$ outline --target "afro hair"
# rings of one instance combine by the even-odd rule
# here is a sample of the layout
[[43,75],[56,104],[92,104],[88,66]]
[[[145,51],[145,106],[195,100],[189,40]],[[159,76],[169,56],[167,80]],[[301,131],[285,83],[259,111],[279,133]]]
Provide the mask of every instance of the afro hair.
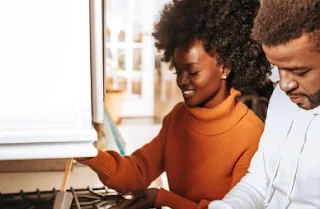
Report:
[[219,63],[232,70],[227,80],[230,87],[233,87],[239,90],[248,89],[252,89],[263,86],[267,80],[267,75],[270,74],[270,65],[266,58],[261,46],[251,38],[251,32],[254,20],[260,5],[258,0],[182,0],[178,1],[176,0],[165,5],[159,16],[159,19],[155,22],[153,35],[156,41],[155,45],[158,50],[163,52],[163,61],[172,63],[174,51],[177,47],[184,46],[189,46],[192,41],[196,39],[201,41],[207,53],[211,55],[216,54]]

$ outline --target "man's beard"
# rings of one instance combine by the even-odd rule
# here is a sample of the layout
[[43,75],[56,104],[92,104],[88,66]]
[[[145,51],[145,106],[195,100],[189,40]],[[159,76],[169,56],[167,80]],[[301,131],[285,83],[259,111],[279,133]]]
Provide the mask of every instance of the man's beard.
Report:
[[308,99],[310,106],[306,108],[301,107],[303,105],[301,104],[297,104],[298,106],[304,109],[313,109],[319,106],[320,104],[320,89],[315,93],[310,95],[302,93],[297,93],[287,92],[285,93],[289,96],[297,96],[306,97]]

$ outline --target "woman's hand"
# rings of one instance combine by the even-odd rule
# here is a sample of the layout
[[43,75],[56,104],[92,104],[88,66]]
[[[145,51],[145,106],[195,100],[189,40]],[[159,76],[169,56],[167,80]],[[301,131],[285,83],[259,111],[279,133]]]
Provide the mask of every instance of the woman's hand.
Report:
[[141,192],[135,193],[135,196],[141,200],[137,201],[133,204],[128,207],[128,209],[144,209],[153,208],[155,203],[155,201],[159,191],[159,189],[153,188],[149,188],[151,189],[147,189]]
[[74,158],[75,160],[79,162],[91,159],[93,157],[84,157],[80,158]]

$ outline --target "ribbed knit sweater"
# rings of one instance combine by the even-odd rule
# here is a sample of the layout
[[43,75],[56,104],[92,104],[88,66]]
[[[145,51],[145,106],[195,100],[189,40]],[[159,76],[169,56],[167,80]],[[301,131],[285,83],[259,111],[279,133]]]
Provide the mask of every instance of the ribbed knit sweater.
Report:
[[149,143],[137,150],[132,155],[123,157],[114,151],[99,151],[98,156],[81,162],[91,167],[98,174],[101,181],[107,186],[121,192],[135,191],[147,188],[161,173],[166,172],[170,191],[160,189],[156,198],[155,207],[166,206],[175,209],[186,209],[207,208],[210,201],[220,199],[246,174],[251,159],[258,147],[259,140],[264,127],[263,123],[255,114],[235,98],[241,93],[234,89],[230,89],[230,94],[222,103],[213,108],[189,108],[183,103],[177,104],[174,108],[164,119],[162,128],[158,135]]

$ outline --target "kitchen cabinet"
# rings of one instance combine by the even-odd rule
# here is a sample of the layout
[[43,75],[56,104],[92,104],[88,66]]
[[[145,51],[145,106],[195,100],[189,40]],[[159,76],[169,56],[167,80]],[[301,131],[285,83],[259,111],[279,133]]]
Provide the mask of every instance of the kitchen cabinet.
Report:
[[97,139],[97,134],[92,125],[92,90],[91,75],[92,59],[90,52],[90,5],[88,0],[11,0],[9,1],[0,1],[0,26],[1,30],[0,37],[0,160],[60,158],[88,156],[94,156],[97,152],[92,143]]

